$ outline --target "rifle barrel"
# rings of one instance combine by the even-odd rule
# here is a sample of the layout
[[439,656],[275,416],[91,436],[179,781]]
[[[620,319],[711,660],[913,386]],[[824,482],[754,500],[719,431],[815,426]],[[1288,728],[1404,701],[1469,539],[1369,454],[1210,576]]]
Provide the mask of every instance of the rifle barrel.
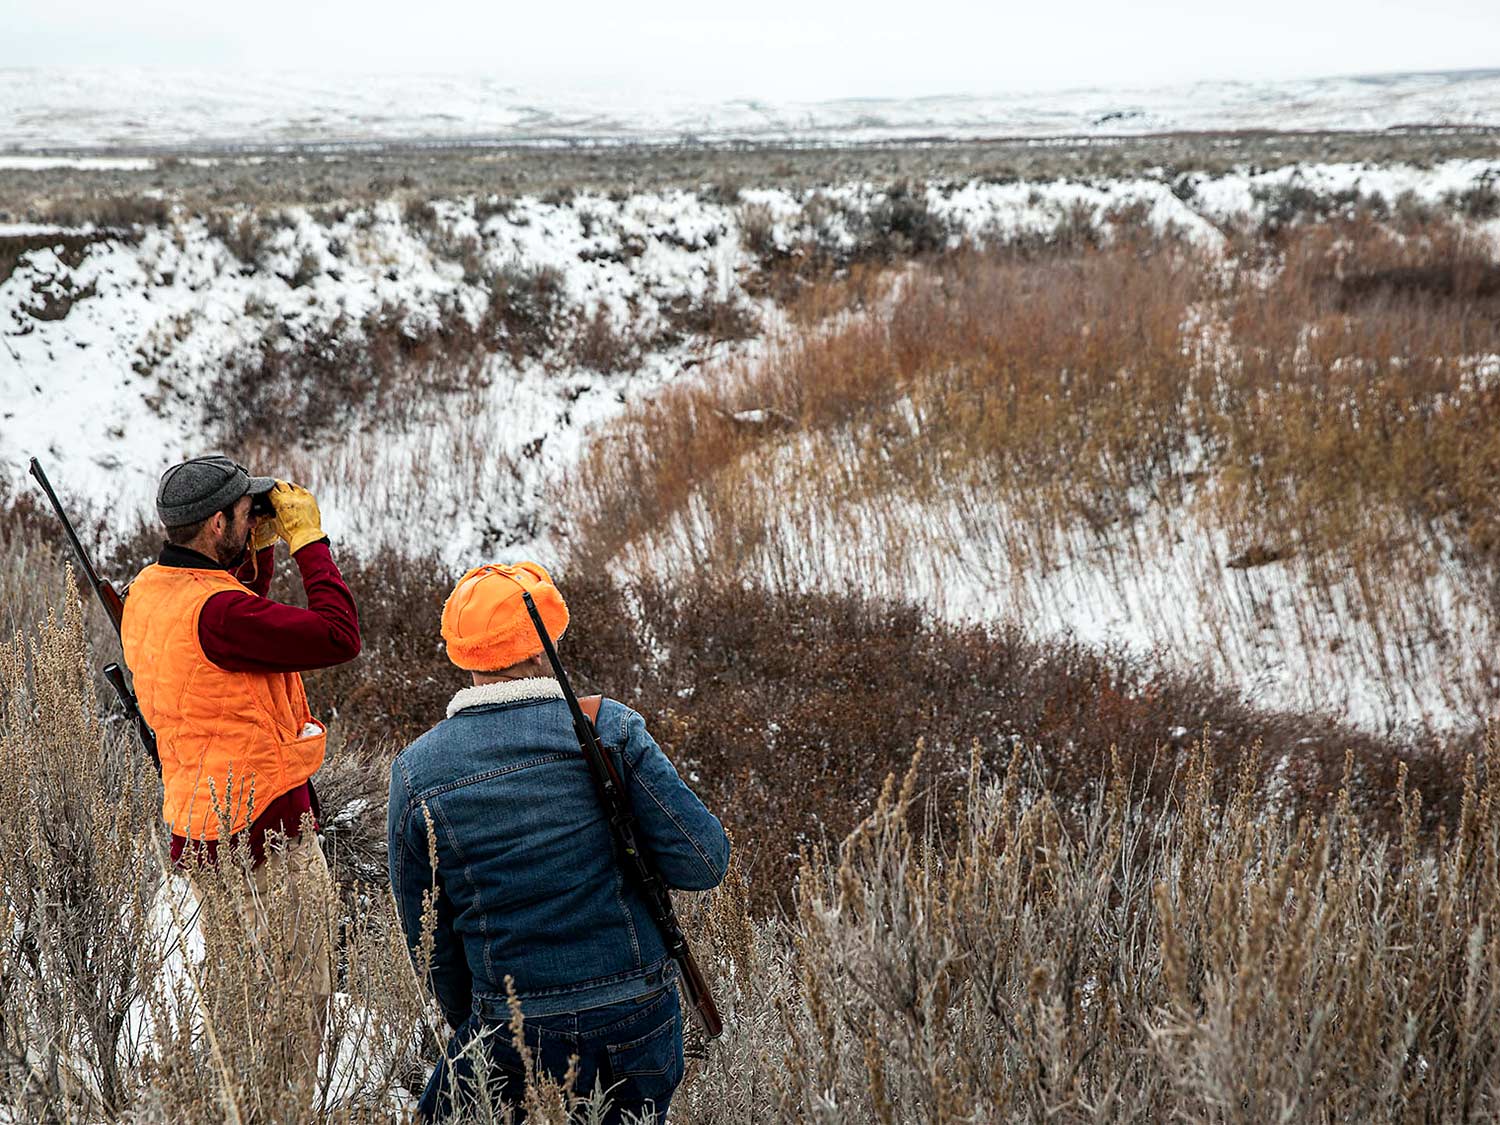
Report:
[[[104,586],[93,566],[73,526],[37,458],[33,456],[30,460],[30,473],[41,486],[63,527],[75,556],[88,584],[104,604],[118,634],[122,627],[116,603],[121,603],[117,593],[112,599],[104,593]],[[112,586],[109,593],[114,593]]]

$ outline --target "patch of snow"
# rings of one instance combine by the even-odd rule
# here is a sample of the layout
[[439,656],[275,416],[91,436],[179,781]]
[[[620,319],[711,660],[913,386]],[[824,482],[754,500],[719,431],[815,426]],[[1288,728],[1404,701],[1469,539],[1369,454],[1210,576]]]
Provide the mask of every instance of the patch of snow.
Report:
[[356,1104],[367,1106],[384,1090],[388,1101],[386,1108],[395,1119],[407,1119],[415,1110],[416,1098],[408,1095],[395,1079],[391,1069],[403,1059],[420,1054],[422,1029],[416,1025],[397,1027],[380,1018],[345,993],[335,993],[330,1006],[329,1031],[319,1068],[324,1080],[317,1103],[329,1109]]
[[[1030,637],[1073,639],[1095,648],[1124,649],[1154,667],[1203,671],[1263,707],[1316,712],[1373,731],[1470,729],[1486,720],[1497,696],[1488,656],[1500,646],[1500,627],[1484,598],[1457,566],[1442,566],[1413,586],[1411,620],[1385,626],[1360,602],[1353,583],[1326,591],[1296,557],[1249,569],[1225,568],[1235,549],[1224,531],[1198,523],[1188,502],[1097,532],[1080,529],[1066,534],[1037,558],[1026,523],[1001,502],[977,492],[934,499],[882,495],[878,509],[841,502],[805,479],[805,437],[798,435],[784,447],[785,475],[761,462],[760,477],[773,500],[745,519],[766,523],[766,535],[745,550],[744,575],[787,593],[810,589],[844,591],[914,603],[953,623],[1017,623]],[[733,533],[698,503],[645,543],[635,545],[622,560],[624,573],[685,574],[711,563],[715,542]],[[842,464],[838,454],[819,445],[817,463]],[[1163,734],[1178,740],[1192,733],[1179,727]]]
[[64,169],[93,171],[98,170],[123,171],[150,171],[156,166],[156,161],[149,158],[90,156],[59,156],[0,154],[0,170],[17,170],[26,171]]
[[92,227],[80,228],[63,227],[51,224],[25,223],[0,223],[0,238],[9,238],[20,237],[29,238],[54,235],[73,235],[92,232]]

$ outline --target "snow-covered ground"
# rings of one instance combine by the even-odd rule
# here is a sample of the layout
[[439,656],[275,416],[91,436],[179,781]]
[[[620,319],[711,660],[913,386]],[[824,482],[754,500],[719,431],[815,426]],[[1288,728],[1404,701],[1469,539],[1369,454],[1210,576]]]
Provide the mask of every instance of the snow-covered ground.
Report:
[[[435,224],[415,228],[394,202],[318,216],[293,208],[268,229],[267,244],[254,267],[239,261],[201,219],[184,215],[135,239],[110,236],[88,245],[75,265],[62,243],[30,251],[0,288],[0,473],[23,490],[26,457],[38,455],[75,506],[107,507],[112,525],[123,531],[150,517],[156,479],[167,464],[219,445],[209,389],[226,362],[276,327],[293,343],[384,306],[402,306],[413,326],[438,316],[445,304],[477,319],[486,291],[452,247],[474,247],[483,270],[557,269],[569,302],[649,339],[675,302],[708,299],[755,305],[743,289],[756,263],[745,244],[745,227],[787,248],[808,236],[834,242],[851,240],[850,218],[879,205],[880,189],[853,183],[824,191],[820,206],[806,209],[807,196],[776,189],[747,190],[733,205],[678,191],[613,198],[585,193],[563,203],[524,198],[477,212],[473,198],[437,202]],[[489,357],[483,386],[424,402],[397,422],[368,415],[253,467],[304,482],[320,494],[329,532],[354,549],[383,540],[413,551],[435,547],[456,567],[482,554],[565,555],[566,528],[556,524],[557,495],[597,427],[673,380],[705,378],[730,348],[754,355],[760,341],[710,347],[701,339],[652,352],[629,374]],[[967,559],[971,577],[942,609],[952,615],[1018,619],[1038,634],[1067,633],[1214,668],[1264,702],[1338,711],[1371,727],[1415,719],[1470,720],[1450,681],[1473,688],[1473,677],[1435,646],[1404,659],[1415,671],[1398,690],[1374,673],[1328,679],[1323,661],[1287,648],[1348,643],[1351,655],[1384,643],[1339,637],[1347,614],[1309,610],[1309,590],[1289,567],[1259,567],[1204,591],[1203,575],[1221,573],[1226,544],[1202,541],[1142,553],[1128,544],[1085,544],[1046,575],[1003,574]],[[1081,213],[1106,226],[1112,210],[1128,206],[1212,249],[1229,219],[1258,213],[1264,192],[1294,182],[1325,192],[1354,190],[1435,201],[1500,178],[1497,161],[1452,161],[1432,167],[1324,165],[1199,177],[1189,186],[1162,176],[1113,181],[929,185],[926,203],[960,238],[999,239],[1048,230]],[[1427,597],[1452,601],[1455,643],[1479,643],[1482,630],[1461,603],[1468,594],[1440,576]],[[902,536],[930,535],[930,512],[918,514]],[[1139,570],[1122,581],[1117,563],[1130,548]],[[53,234],[35,227],[0,227],[0,236]],[[1362,664],[1379,669],[1386,656],[1372,650]],[[778,313],[762,303],[762,324],[775,326]]]
[[[1096,648],[1120,648],[1159,668],[1208,673],[1263,706],[1329,716],[1374,732],[1471,729],[1491,716],[1500,694],[1495,653],[1500,650],[1500,625],[1488,596],[1461,567],[1448,562],[1403,578],[1401,602],[1370,605],[1354,578],[1331,585],[1297,554],[1243,569],[1227,565],[1246,547],[1202,516],[1203,506],[1190,496],[1168,508],[1143,499],[1139,517],[1094,530],[1078,525],[1047,531],[1029,523],[994,489],[958,483],[937,497],[888,493],[854,504],[841,494],[847,466],[859,462],[861,443],[794,436],[736,468],[734,477],[754,482],[754,492],[729,513],[697,502],[621,555],[622,574],[687,574],[705,568],[755,582],[775,591],[844,591],[921,605],[941,621],[1017,623],[1029,637],[1069,638]],[[809,474],[808,465],[827,466],[825,475]]]
[[[59,486],[79,498],[107,499],[115,527],[149,515],[156,481],[165,465],[218,443],[219,406],[208,395],[228,356],[247,350],[273,327],[292,342],[385,307],[404,309],[413,328],[438,317],[448,301],[477,321],[487,296],[482,283],[442,251],[463,238],[480,238],[485,266],[499,270],[556,268],[572,305],[650,331],[674,302],[741,296],[736,273],[746,262],[734,210],[673,192],[618,201],[592,196],[557,205],[526,198],[478,223],[472,201],[436,205],[441,239],[408,226],[394,202],[356,211],[325,225],[301,210],[289,211],[254,268],[242,264],[197,218],[146,231],[138,240],[107,238],[91,245],[75,267],[46,245],[27,254],[0,290],[0,469],[18,485],[28,456],[40,457]],[[450,556],[511,543],[537,523],[546,477],[569,466],[588,428],[697,361],[701,347],[650,355],[628,376],[492,359],[485,390],[420,404],[396,432],[373,421],[370,428],[307,436],[307,455],[269,469],[331,491],[328,525],[334,535],[376,534],[388,511],[407,511],[414,542],[431,542],[430,527],[444,527]],[[75,302],[59,320],[37,317],[47,300]],[[305,262],[317,266],[301,285],[294,274]],[[0,228],[0,232],[37,236],[38,227]]]
[[1401,125],[1500,125],[1500,70],[1404,74],[1128,88],[1090,88],[1055,92],[794,102],[748,99],[714,102],[688,96],[596,94],[524,89],[479,74],[372,75],[56,67],[0,70],[0,153],[110,147],[379,143],[403,140],[486,141],[656,141],[741,139],[833,143],[920,138],[1107,136],[1198,130],[1379,130]]

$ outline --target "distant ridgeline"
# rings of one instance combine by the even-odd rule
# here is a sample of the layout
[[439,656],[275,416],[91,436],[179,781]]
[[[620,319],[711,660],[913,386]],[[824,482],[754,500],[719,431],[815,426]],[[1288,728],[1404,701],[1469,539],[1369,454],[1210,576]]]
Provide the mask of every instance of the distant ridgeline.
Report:
[[500,85],[482,76],[374,74],[287,76],[248,71],[170,71],[130,67],[78,68],[0,69],[0,152],[125,148],[205,148],[399,142],[637,142],[728,141],[848,143],[910,139],[1136,135],[1178,132],[1265,130],[1379,130],[1416,126],[1500,126],[1500,69],[1265,81],[1230,81],[1141,88],[1104,88],[911,98],[856,97],[825,101],[786,102],[760,98],[723,101],[631,94],[585,97]]

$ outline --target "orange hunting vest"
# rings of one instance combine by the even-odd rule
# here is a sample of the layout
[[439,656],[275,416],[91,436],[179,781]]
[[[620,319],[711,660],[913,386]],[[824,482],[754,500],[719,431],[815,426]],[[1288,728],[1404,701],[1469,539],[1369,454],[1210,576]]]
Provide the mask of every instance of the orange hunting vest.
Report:
[[192,840],[216,840],[220,834],[220,810],[234,833],[246,827],[255,812],[310,778],[323,762],[327,732],[311,716],[299,673],[233,673],[217,667],[204,654],[198,635],[199,616],[208,598],[222,591],[251,592],[223,570],[175,568],[152,564],[131,583],[124,607],[122,638],[126,662],[132,673],[141,712],[158,737],[164,789],[163,816],[173,833]]

